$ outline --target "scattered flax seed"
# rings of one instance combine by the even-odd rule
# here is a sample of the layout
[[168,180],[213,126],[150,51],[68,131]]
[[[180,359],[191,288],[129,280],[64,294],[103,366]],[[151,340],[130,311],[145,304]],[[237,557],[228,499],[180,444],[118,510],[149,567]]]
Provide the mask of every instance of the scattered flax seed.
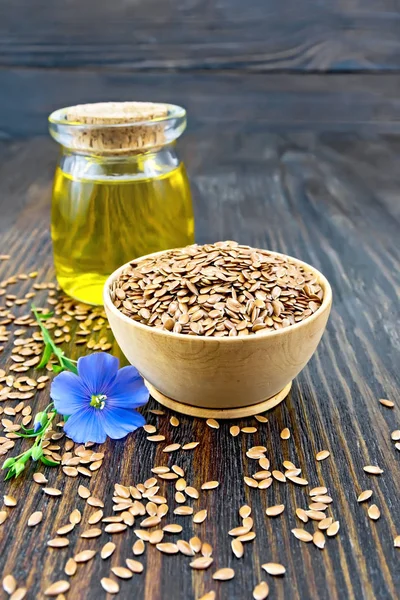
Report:
[[326,487],[315,487],[317,488],[313,488],[309,493],[310,496],[316,496],[320,495],[327,494],[327,490],[328,491]]
[[110,578],[105,577],[100,580],[101,585],[105,591],[111,594],[116,594],[119,592],[120,588],[118,583]]
[[309,504],[309,509],[315,511],[325,511],[328,507],[328,505],[323,503],[318,502],[314,502]]
[[234,437],[238,436],[240,432],[240,428],[237,426],[231,426],[230,429],[230,434]]
[[183,493],[178,491],[175,495],[175,500],[177,503],[181,503],[181,504],[185,502],[186,501],[186,497]]
[[132,571],[125,567],[118,566],[116,567],[112,567],[111,570],[114,575],[122,579],[128,579],[132,578],[133,574]]
[[33,513],[32,513],[28,520],[27,524],[29,527],[33,527],[37,525],[41,522],[43,517],[43,513],[41,511],[37,511]]
[[179,419],[177,417],[173,416],[171,416],[170,420],[170,424],[175,427],[178,427],[180,423]]
[[167,554],[176,554],[180,551],[177,545],[173,543],[167,543],[169,542],[165,543],[160,543],[156,545],[156,548],[161,552]]
[[277,576],[283,575],[287,572],[285,568],[282,564],[278,563],[266,563],[260,566],[270,575],[275,576]]
[[[102,530],[98,528],[88,528],[90,529],[84,531],[80,536],[82,538],[86,539],[90,539],[98,537],[102,534]],[[113,527],[118,526],[119,528],[122,524],[112,524],[114,525],[109,525],[105,528],[105,531],[112,533],[113,533],[113,531],[107,530],[107,527]]]
[[329,526],[326,532],[329,537],[331,537],[335,536],[338,532],[339,531],[340,525],[339,521],[335,521]]
[[281,432],[280,435],[281,439],[285,440],[289,439],[291,434],[290,435],[290,430],[288,428],[284,428]]
[[145,549],[145,545],[143,540],[142,539],[138,539],[133,545],[132,550],[134,555],[138,556],[144,553]]
[[321,530],[328,530],[331,525],[333,521],[332,517],[328,517],[318,522],[318,528]]
[[163,531],[169,533],[180,533],[182,530],[183,529],[181,525],[177,524],[167,524],[167,525],[163,527]]
[[158,442],[165,441],[165,436],[163,435],[152,435],[147,437],[147,440],[153,442]]
[[70,588],[70,583],[67,581],[63,580],[59,580],[51,585],[45,590],[44,594],[47,596],[57,596],[60,594],[67,593]]
[[320,521],[326,518],[326,515],[321,511],[307,510],[306,513],[309,518],[316,521]]
[[394,402],[387,399],[379,399],[380,404],[388,408],[393,408],[394,406]]
[[239,559],[243,557],[244,551],[244,547],[241,541],[236,538],[232,540],[231,545],[232,551],[235,556]]
[[321,461],[324,460],[330,456],[330,452],[326,450],[322,450],[316,454],[316,459],[317,461]]
[[187,556],[193,556],[194,552],[192,548],[188,542],[184,540],[178,540],[176,544],[178,548],[181,553]]
[[233,579],[235,575],[235,571],[231,568],[222,568],[218,570],[212,575],[212,579],[217,580],[224,581]]
[[261,423],[265,423],[268,422],[268,418],[267,418],[262,415],[255,415],[256,420]]
[[78,509],[74,509],[71,513],[69,517],[69,519],[70,523],[75,524],[76,524],[80,523],[81,519],[81,514],[79,510]]
[[244,526],[240,526],[232,529],[228,532],[230,536],[240,536],[245,534],[248,533],[249,529],[249,528]]
[[147,433],[149,434],[153,434],[156,433],[156,428],[155,426],[150,424],[147,424],[143,426],[143,430]]
[[375,475],[379,475],[383,473],[383,471],[380,467],[376,466],[369,465],[365,466],[364,465],[363,469],[366,473]]
[[269,470],[270,466],[270,462],[268,458],[264,457],[261,457],[259,460],[259,464],[261,468],[265,470]]
[[44,493],[47,495],[55,497],[63,495],[61,494],[63,493],[59,490],[55,488],[42,488]]
[[96,511],[89,517],[88,522],[91,525],[97,524],[103,517],[103,510],[100,509]]
[[303,529],[296,528],[291,530],[294,536],[301,541],[305,542],[309,542],[313,540],[313,536],[310,533]]
[[37,472],[33,474],[33,479],[36,483],[40,484],[44,484],[48,483],[48,481],[46,477],[41,473],[39,472]]
[[256,433],[257,432],[257,428],[255,427],[244,427],[239,430],[243,433],[250,434]]
[[314,502],[324,503],[325,504],[329,504],[333,502],[333,498],[327,495],[321,495],[319,496],[314,496],[313,499]]
[[262,471],[258,471],[257,473],[253,474],[253,479],[257,480],[258,481],[266,479],[270,477],[271,475],[272,474],[268,471],[264,471],[264,470]]
[[164,453],[177,451],[178,450],[181,448],[181,444],[177,443],[173,443],[175,444],[171,444],[165,447],[163,450]]
[[198,570],[202,570],[206,569],[211,566],[213,562],[213,558],[211,557],[198,557],[191,562],[189,563],[191,568]]
[[208,557],[212,555],[213,549],[211,545],[209,543],[205,542],[202,545],[201,550],[201,554],[206,557]]
[[137,573],[138,574],[143,572],[144,568],[144,566],[139,561],[132,559],[126,559],[126,563],[128,567],[133,573]]
[[281,505],[277,505],[269,507],[266,510],[266,515],[272,517],[277,516],[283,513],[285,508],[285,507],[282,503]]
[[76,561],[72,558],[69,558],[64,568],[64,570],[65,574],[71,577],[71,576],[75,575],[77,569],[77,565]]
[[8,513],[5,511],[0,511],[0,525],[4,523],[8,516]]
[[397,535],[394,539],[394,547],[399,548],[400,548],[400,535]]
[[17,501],[16,498],[10,495],[4,495],[4,498],[3,496],[5,506],[10,507],[14,507],[17,505]]
[[123,523],[111,523],[105,527],[105,532],[114,534],[116,533],[120,533],[126,530],[127,529],[127,525]]
[[361,492],[357,499],[358,502],[360,503],[365,501],[371,498],[373,494],[373,491],[371,490],[363,490],[365,491]]
[[206,423],[210,428],[219,429],[220,426],[218,422],[214,419],[211,418],[206,420]]
[[17,586],[17,582],[14,577],[14,576],[10,574],[4,577],[2,582],[3,588],[6,593],[11,594],[16,590]]
[[177,465],[173,465],[172,467],[172,471],[176,473],[179,477],[183,478],[184,476],[184,472],[182,468]]
[[152,467],[151,471],[156,474],[160,474],[166,473],[170,471],[170,468],[166,466],[158,466],[153,468]]
[[48,541],[47,544],[50,547],[56,548],[60,548],[65,547],[69,545],[69,540],[66,538],[60,537],[58,537]]
[[84,563],[90,561],[95,556],[96,552],[95,550],[83,550],[74,556],[74,560],[78,563]]
[[286,482],[286,477],[281,471],[277,470],[273,470],[272,473],[273,478],[280,482]]
[[251,507],[247,505],[244,505],[240,507],[239,512],[240,517],[244,519],[250,516],[251,512]]
[[190,497],[194,499],[198,499],[199,497],[199,493],[195,488],[191,486],[187,486],[185,489],[185,493]]
[[199,445],[199,442],[190,442],[182,446],[182,449],[185,450],[191,450],[195,448]]
[[399,441],[400,439],[400,430],[394,430],[391,434],[391,439],[394,441]]
[[292,482],[298,485],[304,486],[308,485],[308,481],[306,479],[296,476],[288,475],[287,478]]
[[252,531],[251,531],[237,537],[237,539],[243,543],[243,542],[247,542],[251,541],[256,538],[256,533]]
[[313,536],[313,541],[314,545],[318,547],[320,549],[324,549],[325,545],[325,537],[321,530],[316,530]]
[[245,482],[247,486],[254,488],[258,488],[258,482],[254,479],[250,477],[246,476],[244,478],[244,482]]
[[161,529],[158,529],[150,533],[149,542],[150,544],[155,545],[163,541],[164,533]]
[[193,522],[199,524],[205,521],[207,517],[207,510],[204,509],[199,511],[193,515]]
[[183,492],[187,486],[187,483],[185,479],[181,478],[180,478],[176,481],[175,485],[175,489],[178,491]]
[[201,489],[204,490],[209,490],[217,488],[219,486],[219,482],[214,480],[210,481],[208,481],[202,484]]
[[296,514],[297,516],[302,522],[307,523],[309,519],[307,515],[306,511],[300,508],[297,508],[296,510]]
[[368,516],[373,520],[378,520],[380,517],[380,511],[377,505],[375,503],[368,508]]
[[202,544],[200,539],[196,536],[194,537],[192,537],[189,541],[189,543],[194,552],[196,553],[200,552]]
[[[176,508],[173,510],[174,514],[184,516],[188,516],[193,514],[193,508],[189,506],[180,506]],[[143,521],[142,524],[143,526]]]
[[253,596],[254,600],[264,600],[268,597],[269,593],[269,587],[267,582],[263,581],[262,581],[254,587],[253,592]]

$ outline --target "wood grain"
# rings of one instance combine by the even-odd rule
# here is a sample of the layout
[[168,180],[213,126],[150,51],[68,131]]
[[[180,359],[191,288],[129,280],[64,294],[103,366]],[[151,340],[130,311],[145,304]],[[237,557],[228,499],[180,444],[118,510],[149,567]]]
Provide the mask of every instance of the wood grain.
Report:
[[[110,512],[113,482],[132,483],[147,479],[154,463],[180,464],[187,472],[187,480],[197,487],[210,478],[221,481],[219,488],[204,495],[196,505],[209,509],[209,519],[194,529],[214,547],[215,563],[206,573],[192,573],[186,556],[163,556],[151,547],[144,555],[145,573],[121,583],[121,598],[196,600],[205,592],[215,588],[218,600],[248,598],[261,577],[268,580],[273,598],[316,599],[392,600],[399,586],[398,549],[393,547],[393,538],[400,533],[400,512],[396,510],[400,477],[399,455],[390,439],[390,432],[400,426],[398,366],[400,342],[396,325],[398,321],[399,255],[398,238],[399,136],[370,133],[325,133],[311,130],[274,132],[241,124],[213,132],[199,125],[182,139],[181,149],[191,177],[196,209],[197,238],[199,242],[229,239],[294,255],[314,265],[328,277],[334,292],[333,312],[318,352],[296,381],[288,398],[270,413],[268,424],[259,424],[257,435],[230,437],[228,423],[213,431],[202,420],[181,417],[181,427],[173,429],[166,418],[157,420],[168,442],[201,441],[196,451],[164,457],[161,446],[149,444],[142,430],[123,441],[105,444],[105,463],[89,484],[92,492],[106,501],[106,512]],[[0,143],[0,253],[11,253],[11,260],[0,263],[0,278],[39,267],[41,281],[53,278],[48,226],[51,175],[57,149],[48,140],[32,139]],[[71,547],[59,551],[45,547],[59,525],[65,524],[69,511],[76,506],[84,511],[84,522],[93,510],[76,496],[76,488],[85,478],[67,479],[57,470],[48,471],[50,484],[64,489],[62,499],[47,498],[27,476],[9,484],[1,483],[1,492],[16,495],[18,504],[0,530],[0,560],[2,574],[13,573],[20,583],[29,585],[29,598],[43,597],[43,589],[62,576],[67,557],[80,549],[100,547],[100,541],[78,538],[85,525],[70,534]],[[341,525],[339,536],[329,541],[324,551],[296,540],[289,530],[296,526],[295,507],[307,505],[304,489],[277,483],[263,493],[245,486],[241,477],[257,470],[245,455],[246,447],[264,443],[275,466],[287,458],[300,466],[312,486],[326,484],[334,500],[333,510]],[[112,559],[82,565],[71,581],[70,598],[94,599],[107,597],[98,581],[130,554],[134,536],[130,533],[117,535],[117,550]],[[257,539],[246,547],[245,558],[239,561],[232,556],[227,530],[239,523],[237,509],[245,502],[252,504]],[[376,523],[367,518],[366,506],[357,504],[357,494],[370,487],[383,516]],[[282,579],[263,575],[261,564],[270,561],[283,562],[288,572]],[[237,572],[234,581],[216,583],[210,578],[214,569],[232,565]],[[265,506],[282,502],[287,508],[276,520],[265,517]],[[44,510],[44,521],[32,531],[25,524],[33,510]],[[363,472],[365,464],[379,464],[385,472],[377,479]],[[184,527],[185,540],[194,532],[187,517],[175,517]],[[332,457],[319,463],[314,459],[316,451],[329,449]],[[378,403],[380,396],[395,400],[393,411]],[[278,434],[285,427],[290,427],[291,439],[283,442]],[[38,407],[48,403],[46,393],[34,399]],[[9,346],[0,356],[1,365],[8,364]],[[237,424],[253,424],[253,417]],[[100,540],[103,544],[110,537],[103,533]]]
[[30,67],[70,69],[95,67],[141,71],[155,70],[246,69],[253,71],[353,71],[396,70],[400,69],[399,12],[392,0],[343,2],[332,0],[317,3],[311,0],[276,2],[269,6],[262,0],[245,3],[234,0],[211,2],[204,0],[145,0],[104,2],[71,0],[63,4],[50,4],[45,0],[3,0],[0,6],[0,67]]
[[397,74],[332,74],[328,76],[319,74],[252,74],[240,72],[224,73],[132,73],[100,70],[0,69],[0,90],[7,90],[7,94],[0,94],[0,138],[27,137],[47,134],[47,118],[52,111],[61,107],[79,103],[115,100],[127,101],[135,100],[176,103],[187,108],[189,130],[216,135],[236,132],[238,126],[252,136],[256,132],[268,133],[273,130],[310,128],[322,131],[333,130],[365,129],[390,132],[400,132],[399,78]]

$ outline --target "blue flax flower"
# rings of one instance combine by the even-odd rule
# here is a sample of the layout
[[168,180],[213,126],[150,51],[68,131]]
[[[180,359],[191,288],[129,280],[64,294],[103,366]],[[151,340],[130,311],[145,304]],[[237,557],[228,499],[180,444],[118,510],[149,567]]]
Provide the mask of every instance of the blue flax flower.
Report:
[[138,371],[132,365],[118,370],[120,360],[108,354],[99,352],[80,358],[77,363],[78,375],[68,371],[64,371],[55,377],[51,385],[51,390],[50,394],[58,413],[69,417],[64,427],[65,433],[77,443],[93,442],[103,443],[107,436],[114,439],[119,439],[145,424],[145,418],[134,409],[146,403],[148,399],[149,394]]

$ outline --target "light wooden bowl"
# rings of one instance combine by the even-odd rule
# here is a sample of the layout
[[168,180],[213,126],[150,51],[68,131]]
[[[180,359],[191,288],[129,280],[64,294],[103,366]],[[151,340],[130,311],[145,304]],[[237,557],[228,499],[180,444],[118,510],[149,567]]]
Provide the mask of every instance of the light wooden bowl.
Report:
[[[200,416],[239,417],[257,413],[272,407],[282,400],[289,392],[292,380],[303,369],[314,353],[325,329],[332,303],[332,291],[329,283],[323,275],[311,266],[289,256],[289,259],[315,274],[324,292],[322,306],[307,319],[287,328],[244,337],[213,338],[168,332],[139,323],[122,314],[112,303],[109,290],[112,283],[129,264],[123,265],[108,278],[104,288],[104,305],[111,328],[119,345],[129,361],[136,367],[145,379],[152,394],[158,401],[178,411]],[[162,253],[149,254],[137,260]],[[278,253],[270,253],[279,256],[286,256]]]

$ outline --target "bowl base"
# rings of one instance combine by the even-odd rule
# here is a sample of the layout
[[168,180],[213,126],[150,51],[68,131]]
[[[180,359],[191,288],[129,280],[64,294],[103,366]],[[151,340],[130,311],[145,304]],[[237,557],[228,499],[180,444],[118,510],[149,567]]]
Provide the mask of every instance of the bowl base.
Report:
[[145,384],[151,395],[156,401],[170,409],[183,414],[200,418],[235,419],[256,415],[273,408],[284,400],[288,394],[292,386],[292,381],[288,384],[279,392],[273,396],[265,400],[255,404],[243,407],[224,409],[211,409],[191,405],[179,402],[166,396],[160,392],[147,381],[145,379]]

